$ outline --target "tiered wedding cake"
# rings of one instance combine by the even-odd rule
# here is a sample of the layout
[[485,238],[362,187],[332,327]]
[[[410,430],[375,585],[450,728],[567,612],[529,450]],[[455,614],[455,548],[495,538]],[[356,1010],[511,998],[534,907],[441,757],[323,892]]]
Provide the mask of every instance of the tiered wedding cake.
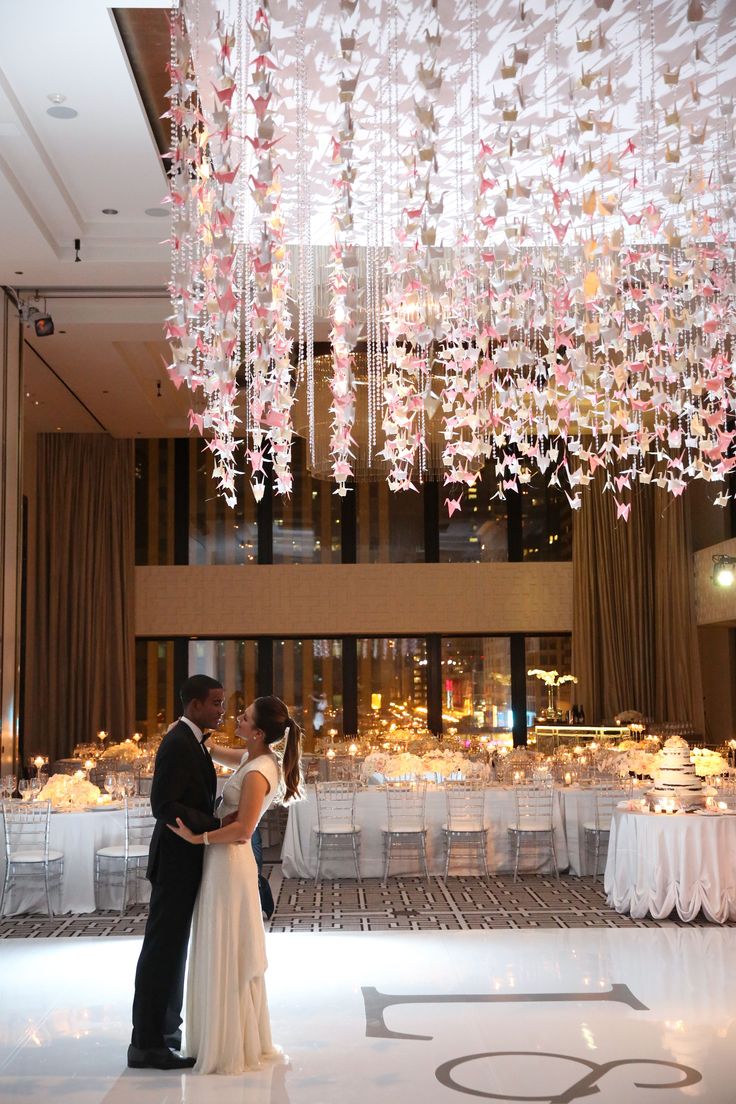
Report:
[[694,765],[691,761],[691,750],[686,740],[679,736],[672,736],[667,740],[658,756],[654,772],[655,788],[649,792],[654,799],[673,798],[682,806],[704,803],[703,783],[696,773]]

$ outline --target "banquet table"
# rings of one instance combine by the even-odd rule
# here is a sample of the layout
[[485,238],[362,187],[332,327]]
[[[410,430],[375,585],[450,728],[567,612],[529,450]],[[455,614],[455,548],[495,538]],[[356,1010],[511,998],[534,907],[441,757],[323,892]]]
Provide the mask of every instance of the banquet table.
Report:
[[[102,808],[93,811],[52,812],[50,824],[50,849],[62,851],[64,856],[60,903],[57,892],[52,894],[53,909],[60,913],[86,913],[95,911],[94,878],[95,854],[100,847],[123,843],[125,828],[124,812],[122,808],[109,809]],[[9,894],[5,904],[6,915],[16,915],[23,912],[47,911],[43,886],[34,879],[33,886],[16,886]],[[121,889],[104,889],[100,901],[101,908],[119,908]],[[5,875],[4,834],[0,820],[0,877]],[[141,898],[149,892],[148,882],[136,891]]]
[[[584,824],[595,820],[596,796],[595,787],[556,787],[554,813],[555,845],[558,868],[577,876],[592,874],[591,857],[586,855]],[[314,877],[316,869],[316,843],[312,829],[318,824],[314,788],[309,786],[307,800],[291,805],[282,852],[283,873],[288,877]],[[494,785],[487,787],[485,805],[488,834],[487,860],[490,871],[509,871],[514,865],[513,845],[507,826],[515,821],[514,787]],[[380,827],[386,823],[386,798],[381,788],[372,786],[358,793],[356,801],[356,824],[361,827],[361,876],[378,877],[383,875],[383,839]],[[441,826],[446,820],[445,793],[439,788],[427,791],[427,855],[430,874],[444,873],[444,845]],[[322,872],[326,877],[349,876],[352,868],[352,857],[323,855]],[[535,863],[531,846],[522,850],[521,870],[551,870],[551,862],[546,858]],[[479,873],[477,865],[462,865],[462,852],[453,853],[451,873]],[[401,870],[402,857],[398,855],[392,862],[392,872]],[[606,858],[604,846],[599,860],[602,868]],[[622,789],[617,796],[625,797]]]
[[609,904],[618,911],[640,919],[648,914],[657,919],[669,916],[674,909],[684,921],[694,920],[701,908],[709,920],[719,923],[736,920],[736,815],[718,813],[662,814],[616,809],[613,819],[604,882]]

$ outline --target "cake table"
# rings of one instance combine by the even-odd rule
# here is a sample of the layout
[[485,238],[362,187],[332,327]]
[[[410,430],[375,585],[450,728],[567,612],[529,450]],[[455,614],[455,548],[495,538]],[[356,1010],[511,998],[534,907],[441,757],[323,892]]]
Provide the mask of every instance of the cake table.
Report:
[[617,809],[613,815],[604,882],[608,903],[619,912],[641,919],[648,914],[657,919],[666,918],[674,909],[684,921],[692,921],[701,909],[710,921],[721,923],[736,920],[736,815],[707,812],[669,815]]

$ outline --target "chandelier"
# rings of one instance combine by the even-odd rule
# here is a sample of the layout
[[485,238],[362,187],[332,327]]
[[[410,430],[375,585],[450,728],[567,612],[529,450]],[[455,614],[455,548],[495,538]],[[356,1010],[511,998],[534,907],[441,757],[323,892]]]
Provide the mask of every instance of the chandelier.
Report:
[[[269,483],[288,496],[293,435],[305,435],[309,467],[344,496],[354,479],[385,477],[392,490],[415,490],[424,479],[442,479],[447,511],[454,512],[487,463],[493,465],[502,497],[538,474],[564,491],[573,510],[600,467],[620,518],[628,519],[635,485],[653,483],[677,497],[696,478],[713,483],[716,505],[729,502],[728,478],[736,463],[736,387],[733,370],[736,284],[733,108],[736,91],[736,29],[725,4],[651,0],[595,0],[595,4],[466,0],[453,6],[409,0],[303,0],[270,4],[239,0],[183,0],[171,16],[171,315],[165,327],[172,348],[171,379],[196,394],[189,421],[214,454],[220,492],[233,504],[239,463],[245,464],[257,500]],[[325,355],[315,357],[315,340],[329,342]]]

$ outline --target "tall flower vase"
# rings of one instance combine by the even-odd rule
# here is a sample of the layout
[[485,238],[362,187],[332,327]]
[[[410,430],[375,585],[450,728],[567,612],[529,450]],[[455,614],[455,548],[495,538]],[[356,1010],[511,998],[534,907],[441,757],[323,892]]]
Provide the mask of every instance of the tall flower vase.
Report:
[[545,712],[545,718],[550,722],[555,722],[557,718],[557,687],[551,684],[547,684],[548,703]]

